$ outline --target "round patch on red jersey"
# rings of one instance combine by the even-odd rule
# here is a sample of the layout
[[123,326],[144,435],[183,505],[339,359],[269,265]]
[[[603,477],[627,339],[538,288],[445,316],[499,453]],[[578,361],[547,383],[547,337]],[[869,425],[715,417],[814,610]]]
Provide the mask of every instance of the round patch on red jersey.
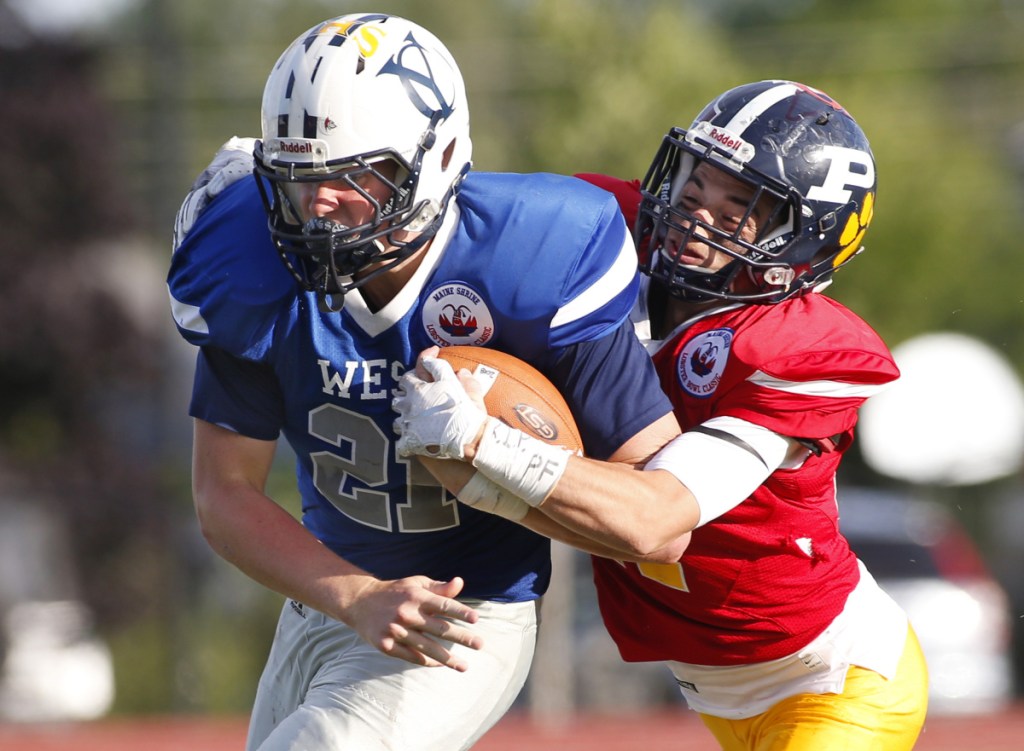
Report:
[[726,328],[722,328],[701,333],[686,343],[679,355],[677,362],[677,373],[682,389],[695,397],[704,398],[711,396],[718,387],[727,362],[733,336],[733,330]]
[[422,321],[426,332],[433,342],[440,346],[460,345],[483,346],[494,336],[494,324],[493,317],[486,303],[475,289],[461,282],[450,282],[440,286],[429,293],[424,302],[422,312]]

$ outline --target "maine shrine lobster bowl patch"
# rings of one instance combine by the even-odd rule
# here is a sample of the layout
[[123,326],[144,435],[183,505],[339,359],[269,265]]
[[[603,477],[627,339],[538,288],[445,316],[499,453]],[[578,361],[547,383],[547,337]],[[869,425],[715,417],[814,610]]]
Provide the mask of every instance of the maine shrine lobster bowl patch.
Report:
[[455,345],[482,346],[494,336],[494,319],[487,305],[479,293],[469,285],[461,282],[451,282],[442,285],[430,292],[423,305],[422,320],[425,331],[433,342],[441,347]]
[[723,328],[701,333],[686,343],[679,355],[676,366],[680,385],[684,391],[698,398],[706,398],[712,395],[718,386],[726,366],[734,334],[731,329]]

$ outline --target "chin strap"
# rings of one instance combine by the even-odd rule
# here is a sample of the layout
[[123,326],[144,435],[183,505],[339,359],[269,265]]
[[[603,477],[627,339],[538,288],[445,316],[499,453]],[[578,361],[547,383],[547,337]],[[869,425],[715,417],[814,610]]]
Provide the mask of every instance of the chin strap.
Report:
[[333,294],[318,288],[317,293],[317,300],[318,310],[322,313],[335,313],[339,312],[344,308],[345,300],[345,292]]
[[[346,275],[339,275],[336,268],[332,266],[323,268],[323,274],[316,288],[318,307],[320,311],[325,313],[338,312],[343,309],[345,295],[383,274],[421,249],[433,238],[434,232],[417,237],[400,247],[377,268],[357,279]],[[366,245],[375,245],[383,251],[383,246],[377,239]]]

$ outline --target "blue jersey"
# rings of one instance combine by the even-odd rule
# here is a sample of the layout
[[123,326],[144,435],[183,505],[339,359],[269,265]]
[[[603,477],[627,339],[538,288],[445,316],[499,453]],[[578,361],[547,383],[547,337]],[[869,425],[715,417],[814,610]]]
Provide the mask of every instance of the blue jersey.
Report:
[[416,462],[397,456],[390,403],[398,379],[425,346],[461,344],[498,348],[528,361],[545,373],[568,399],[590,456],[606,457],[639,430],[671,411],[644,350],[632,335],[628,319],[639,286],[635,251],[614,199],[582,181],[558,176],[471,173],[413,277],[385,308],[371,312],[357,290],[348,294],[341,312],[321,312],[314,295],[299,288],[276,253],[254,180],[243,180],[229,187],[204,211],[172,259],[168,281],[176,324],[186,340],[201,347],[190,414],[254,438],[272,440],[283,434],[295,452],[304,524],[325,544],[347,560],[386,580],[420,573],[443,581],[461,575],[466,581],[465,596],[511,602],[540,596],[550,576],[549,542],[521,526],[459,504]]

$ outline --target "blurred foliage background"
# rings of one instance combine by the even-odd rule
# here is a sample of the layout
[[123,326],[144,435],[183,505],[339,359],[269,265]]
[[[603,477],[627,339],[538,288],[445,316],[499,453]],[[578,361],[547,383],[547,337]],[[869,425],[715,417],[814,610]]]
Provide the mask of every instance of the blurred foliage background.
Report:
[[[431,29],[448,44],[462,67],[471,102],[476,167],[481,170],[584,172],[641,177],[667,128],[688,122],[715,93],[748,80],[789,77],[823,89],[847,107],[869,135],[879,167],[878,207],[865,254],[840,274],[831,294],[857,310],[893,345],[925,330],[966,332],[993,345],[1019,369],[1024,365],[1024,263],[1018,261],[1024,218],[1024,1],[1008,0],[464,0],[360,3],[333,0],[96,0],[106,14],[71,23],[89,2],[0,0],[0,121],[8,131],[0,200],[0,461],[5,500],[30,502],[52,509],[70,529],[65,551],[75,564],[79,586],[115,656],[118,713],[248,710],[280,602],[211,556],[194,528],[189,489],[190,428],[186,415],[192,355],[174,333],[163,284],[174,212],[193,178],[228,136],[258,135],[260,98],[265,77],[285,45],[316,21],[351,11],[376,10],[402,14]],[[858,480],[883,483],[853,457],[847,472]],[[292,499],[291,472],[283,461],[277,496]],[[1000,487],[965,490],[981,498],[1018,481],[1009,477]],[[951,372],[970,388],[965,363],[950,363]]]

